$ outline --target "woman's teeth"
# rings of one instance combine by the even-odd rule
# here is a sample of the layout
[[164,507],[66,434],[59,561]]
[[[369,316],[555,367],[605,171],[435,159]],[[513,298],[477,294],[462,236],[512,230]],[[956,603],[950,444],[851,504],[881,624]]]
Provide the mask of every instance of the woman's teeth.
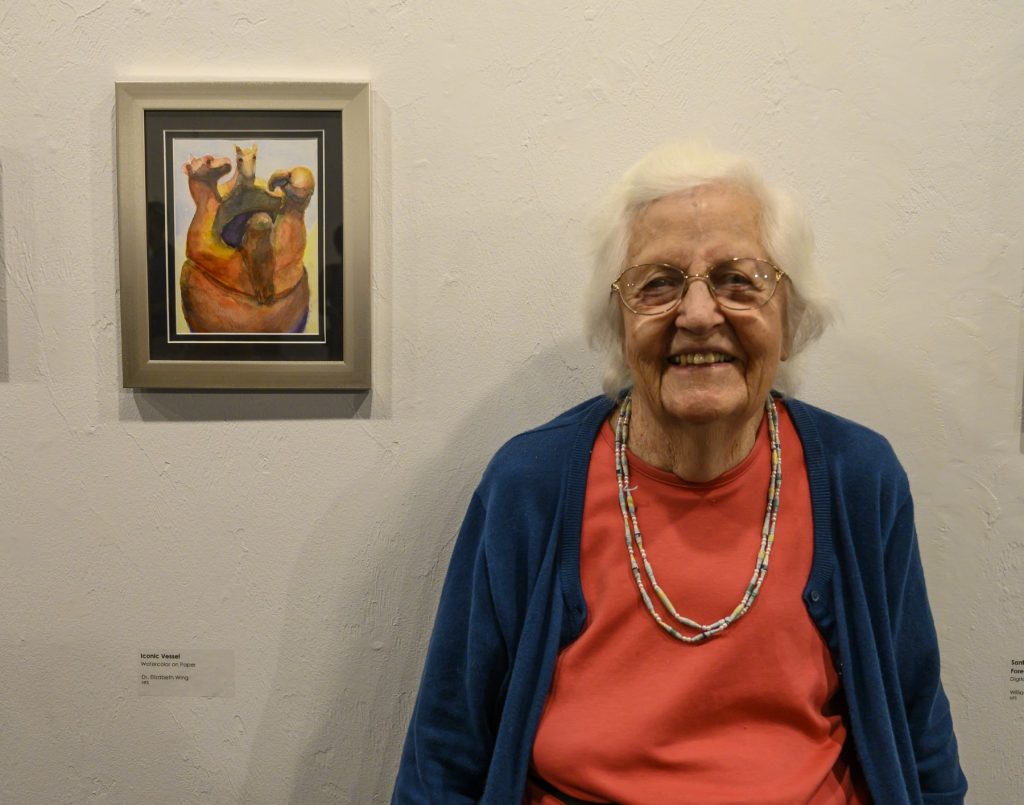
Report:
[[704,353],[689,353],[681,355],[674,355],[669,358],[670,363],[676,365],[704,365],[717,363],[730,362],[735,359],[723,353],[713,352],[706,352]]

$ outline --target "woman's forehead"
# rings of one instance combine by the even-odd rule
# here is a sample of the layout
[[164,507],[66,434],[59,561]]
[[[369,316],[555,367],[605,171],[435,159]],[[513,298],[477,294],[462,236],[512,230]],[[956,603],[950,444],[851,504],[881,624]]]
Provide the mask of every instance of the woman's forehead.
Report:
[[700,186],[668,195],[650,202],[636,217],[630,235],[630,255],[635,254],[653,241],[663,240],[694,248],[713,244],[713,242],[738,240],[755,244],[760,242],[760,204],[751,192],[740,186],[728,184],[714,184]]

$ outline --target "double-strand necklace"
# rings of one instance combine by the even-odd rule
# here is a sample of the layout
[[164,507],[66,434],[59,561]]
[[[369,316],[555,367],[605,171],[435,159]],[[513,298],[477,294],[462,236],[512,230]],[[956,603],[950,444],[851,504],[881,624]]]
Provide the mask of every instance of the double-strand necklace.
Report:
[[[658,584],[646,552],[637,520],[636,507],[632,494],[627,450],[631,405],[631,393],[624,398],[620,408],[615,429],[615,454],[619,501],[625,528],[625,537],[632,573],[640,595],[648,611],[658,625],[675,638],[686,643],[700,643],[721,633],[738,620],[750,609],[757,597],[767,572],[769,559],[774,540],[782,478],[781,450],[778,429],[778,412],[770,394],[765,405],[768,418],[768,428],[771,451],[771,473],[760,545],[752,577],[740,602],[730,614],[710,624],[703,624],[679,614],[670,599]],[[675,621],[697,632],[693,635],[684,635],[658,613],[644,582],[645,574],[654,593]]]

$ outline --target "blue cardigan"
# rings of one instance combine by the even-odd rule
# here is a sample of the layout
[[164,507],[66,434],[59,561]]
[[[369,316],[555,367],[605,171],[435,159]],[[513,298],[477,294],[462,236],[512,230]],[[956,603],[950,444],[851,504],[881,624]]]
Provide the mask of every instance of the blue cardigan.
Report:
[[[392,803],[495,803],[520,804],[535,735],[559,651],[581,633],[587,613],[579,572],[581,520],[592,444],[613,403],[604,397],[587,401],[538,428],[510,439],[491,461],[471,501],[451,559],[393,795]],[[785,402],[802,441],[810,486],[814,528],[814,559],[802,598],[829,647],[848,703],[850,733],[872,797],[879,803],[961,803],[967,786],[959,762],[948,702],[940,683],[937,639],[927,599],[907,479],[886,439],[866,428],[795,400]]]

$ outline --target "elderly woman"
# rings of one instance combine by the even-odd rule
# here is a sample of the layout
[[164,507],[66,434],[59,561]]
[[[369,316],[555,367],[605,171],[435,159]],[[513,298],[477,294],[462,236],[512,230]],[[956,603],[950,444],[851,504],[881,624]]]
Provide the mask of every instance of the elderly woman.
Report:
[[655,151],[626,174],[602,212],[588,309],[590,336],[607,353],[606,393],[507,443],[492,460],[474,496],[454,550],[394,793],[395,803],[776,803],[961,803],[966,787],[940,676],[936,634],[928,605],[907,478],[885,439],[858,425],[774,391],[781,367],[821,333],[829,314],[812,267],[810,230],[786,195],[765,185],[748,162],[694,145]]

